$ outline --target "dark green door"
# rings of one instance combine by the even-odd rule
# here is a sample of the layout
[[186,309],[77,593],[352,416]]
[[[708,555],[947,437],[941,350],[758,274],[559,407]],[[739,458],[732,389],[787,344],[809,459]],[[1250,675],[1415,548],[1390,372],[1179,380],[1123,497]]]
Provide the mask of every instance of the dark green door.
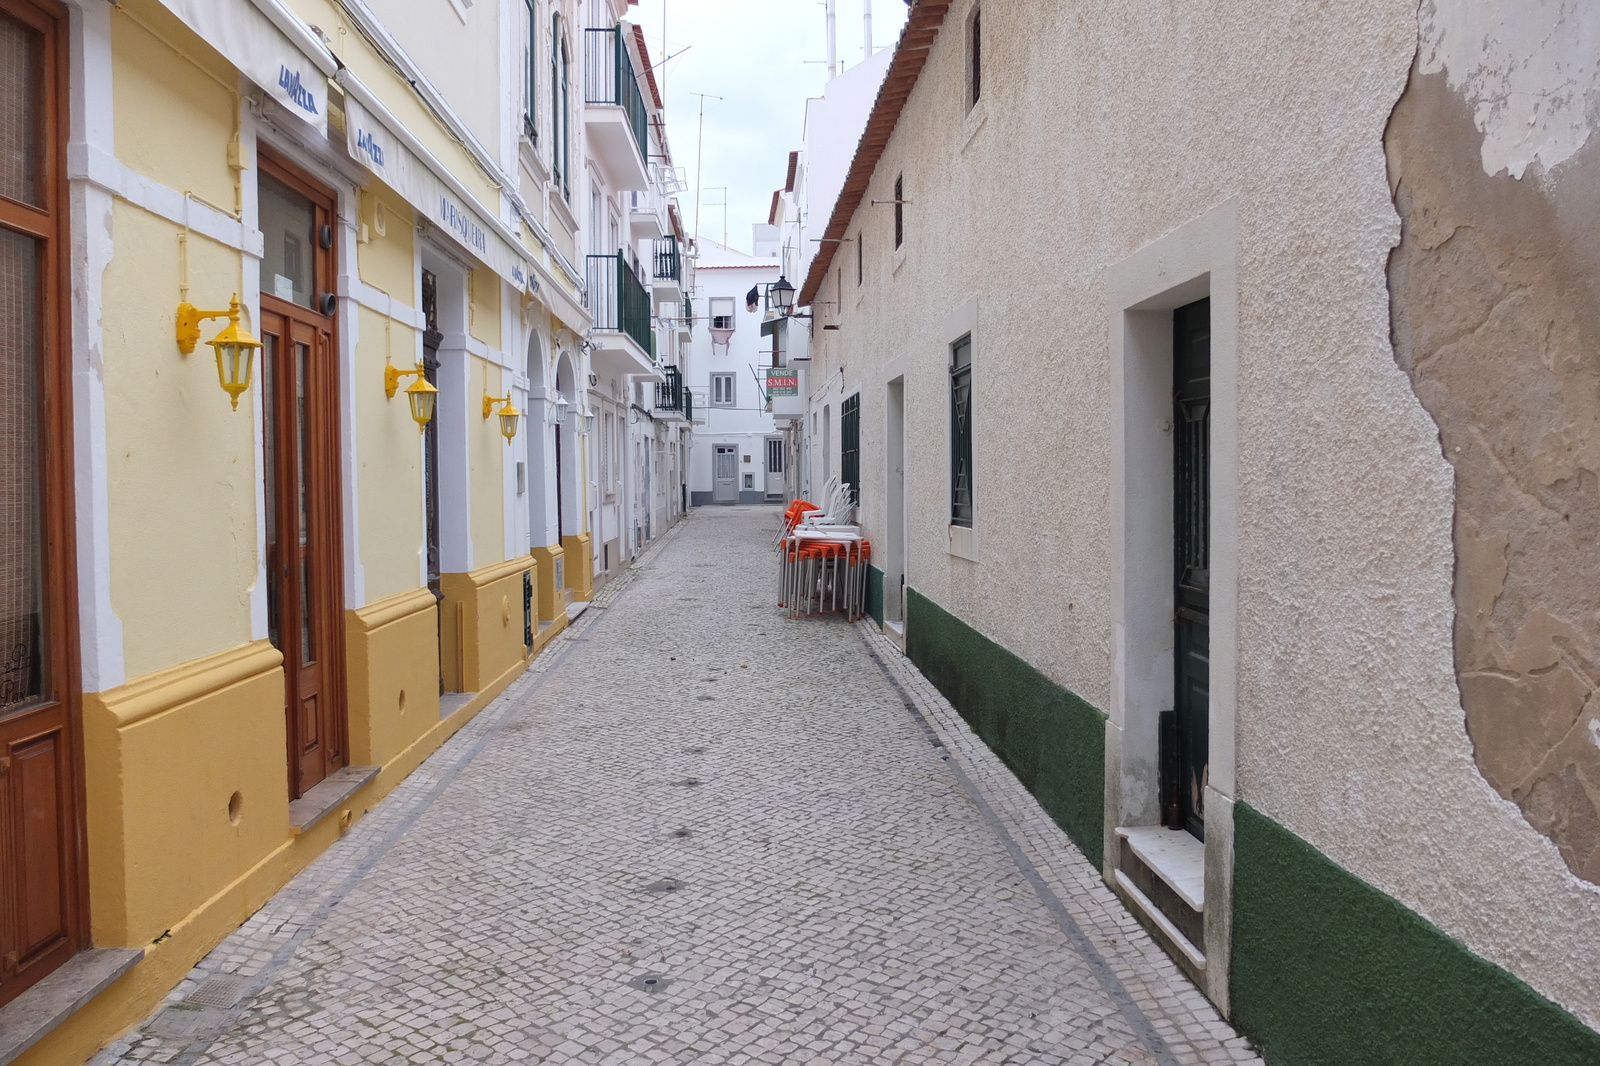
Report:
[[1209,658],[1209,466],[1210,344],[1209,300],[1202,300],[1174,311],[1174,428],[1175,664],[1176,758],[1167,761],[1177,779],[1166,783],[1176,802],[1180,827],[1204,840],[1204,791],[1208,776]]

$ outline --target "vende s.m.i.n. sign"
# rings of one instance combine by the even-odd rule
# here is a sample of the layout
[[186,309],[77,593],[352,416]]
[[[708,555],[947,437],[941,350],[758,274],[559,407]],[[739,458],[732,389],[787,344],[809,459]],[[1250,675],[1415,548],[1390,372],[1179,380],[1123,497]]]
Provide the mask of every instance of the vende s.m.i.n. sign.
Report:
[[766,378],[766,390],[769,397],[776,396],[797,396],[799,392],[799,377],[787,368],[768,368]]

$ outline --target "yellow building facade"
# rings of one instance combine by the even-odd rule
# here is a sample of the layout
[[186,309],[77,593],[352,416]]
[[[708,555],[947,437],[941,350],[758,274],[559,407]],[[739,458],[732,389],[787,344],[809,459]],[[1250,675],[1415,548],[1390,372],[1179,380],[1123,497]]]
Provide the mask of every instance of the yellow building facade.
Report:
[[[0,732],[0,771],[10,783],[0,1014],[36,1019],[5,1052],[24,1064],[80,1063],[145,1015],[191,966],[503,690],[594,594],[594,448],[588,387],[605,352],[623,391],[659,380],[653,347],[599,339],[575,188],[590,168],[580,64],[587,42],[573,0],[486,0],[418,6],[380,0],[0,0],[0,374],[12,398],[0,406],[2,520]],[[616,23],[627,7],[609,3],[589,20]],[[641,190],[599,184],[609,203]]]

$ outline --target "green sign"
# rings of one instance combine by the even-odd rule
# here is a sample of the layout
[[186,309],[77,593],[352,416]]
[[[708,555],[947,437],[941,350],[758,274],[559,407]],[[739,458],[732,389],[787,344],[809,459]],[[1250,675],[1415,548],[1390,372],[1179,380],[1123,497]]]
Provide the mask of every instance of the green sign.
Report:
[[768,397],[787,396],[799,396],[799,378],[796,372],[788,368],[769,367],[766,371],[766,389]]

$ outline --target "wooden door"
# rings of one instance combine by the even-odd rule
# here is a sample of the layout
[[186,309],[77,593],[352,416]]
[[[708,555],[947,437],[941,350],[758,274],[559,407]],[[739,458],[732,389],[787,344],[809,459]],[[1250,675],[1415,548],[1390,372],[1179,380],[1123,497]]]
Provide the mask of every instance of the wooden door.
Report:
[[331,298],[333,271],[333,197],[263,152],[260,203],[266,250],[262,263],[262,365],[269,612],[269,636],[284,656],[290,794],[293,799],[347,763],[347,734],[341,630],[342,590],[337,348]]
[[1174,312],[1174,448],[1175,734],[1175,751],[1168,761],[1177,777],[1167,785],[1177,806],[1178,825],[1204,840],[1204,790],[1208,782],[1209,701],[1209,444],[1210,358],[1209,300],[1202,300]]
[[69,283],[63,169],[66,16],[61,4],[0,0],[0,1004],[10,1001],[85,946],[86,917],[78,728],[79,678],[74,611],[75,592],[69,444],[70,376],[66,297]]

